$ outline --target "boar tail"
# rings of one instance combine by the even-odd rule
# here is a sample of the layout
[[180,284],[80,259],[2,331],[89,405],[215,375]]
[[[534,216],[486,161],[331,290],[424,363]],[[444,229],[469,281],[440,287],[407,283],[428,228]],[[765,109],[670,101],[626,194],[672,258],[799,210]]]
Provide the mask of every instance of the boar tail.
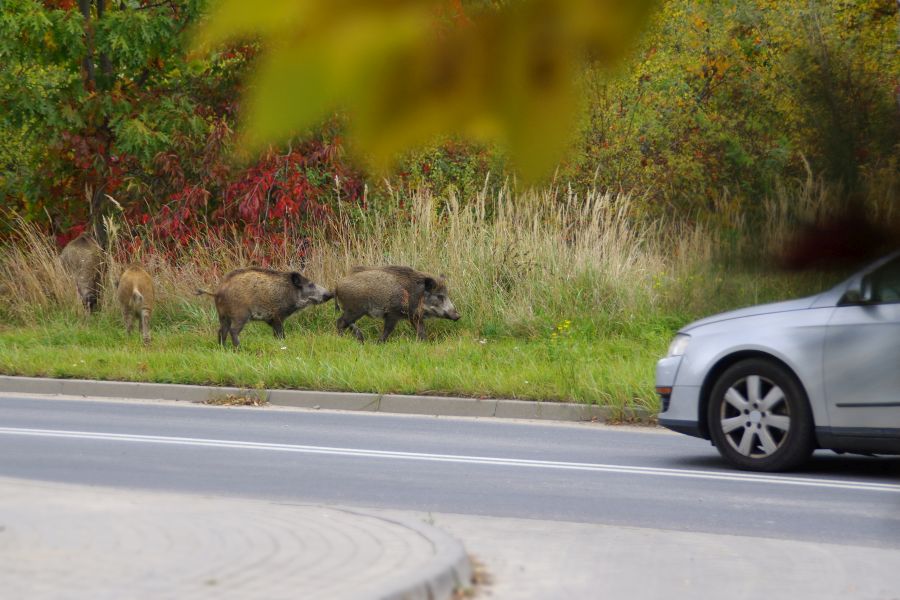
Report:
[[133,291],[132,296],[134,306],[139,307],[143,305],[144,298],[140,291],[136,287]]
[[208,295],[214,297],[216,296],[216,294],[212,292],[198,288],[194,294],[198,296],[203,295]]

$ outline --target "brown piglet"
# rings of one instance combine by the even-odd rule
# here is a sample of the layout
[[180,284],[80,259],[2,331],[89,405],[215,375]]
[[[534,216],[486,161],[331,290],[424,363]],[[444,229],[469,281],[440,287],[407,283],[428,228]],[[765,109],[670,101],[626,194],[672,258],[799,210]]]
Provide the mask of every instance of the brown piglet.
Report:
[[151,277],[140,265],[132,264],[122,273],[117,286],[117,299],[123,313],[126,329],[129,335],[133,331],[134,319],[138,318],[140,322],[142,339],[145,344],[150,344],[150,319],[155,300],[155,288]]

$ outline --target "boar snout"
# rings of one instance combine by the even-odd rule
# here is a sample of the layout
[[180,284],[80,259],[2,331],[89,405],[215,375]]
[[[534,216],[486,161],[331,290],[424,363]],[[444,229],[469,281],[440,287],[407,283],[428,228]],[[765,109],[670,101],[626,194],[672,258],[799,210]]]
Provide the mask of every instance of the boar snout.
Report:
[[315,304],[320,304],[326,302],[334,297],[334,294],[321,286],[313,284],[309,291],[305,293],[306,299]]
[[459,321],[460,316],[454,305],[447,296],[440,297],[440,304],[432,310],[434,316],[443,318],[454,321]]

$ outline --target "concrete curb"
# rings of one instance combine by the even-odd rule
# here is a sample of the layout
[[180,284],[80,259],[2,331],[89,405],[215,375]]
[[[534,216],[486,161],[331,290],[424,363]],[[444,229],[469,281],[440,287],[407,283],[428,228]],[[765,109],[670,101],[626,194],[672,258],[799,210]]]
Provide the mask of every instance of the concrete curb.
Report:
[[[158,400],[172,400],[202,403],[232,395],[257,397],[273,405],[304,408],[445,416],[486,417],[543,420],[608,422],[613,416],[613,410],[603,406],[545,401],[528,401],[504,399],[481,399],[454,397],[273,389],[261,390],[227,387],[70,379],[0,376],[0,392]],[[625,412],[625,421],[649,423],[655,415],[643,409],[635,409]]]
[[462,591],[473,586],[473,572],[469,557],[461,542],[444,531],[415,519],[397,516],[389,517],[341,507],[344,512],[377,518],[406,528],[416,532],[432,544],[435,551],[435,557],[426,568],[385,585],[383,589],[368,589],[365,596],[381,600],[429,600],[450,599],[458,591]]

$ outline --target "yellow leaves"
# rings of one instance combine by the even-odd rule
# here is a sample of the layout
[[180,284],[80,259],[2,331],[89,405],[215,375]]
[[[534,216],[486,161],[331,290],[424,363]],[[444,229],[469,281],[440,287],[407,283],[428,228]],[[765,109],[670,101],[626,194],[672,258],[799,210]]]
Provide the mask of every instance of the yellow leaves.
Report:
[[261,0],[250,4],[240,0],[222,0],[195,36],[197,51],[206,51],[223,42],[252,36],[262,39],[264,52],[244,98],[243,139],[249,151],[304,131],[335,111],[345,111],[349,117],[352,148],[377,168],[387,168],[397,154],[445,135],[462,135],[504,145],[523,174],[534,178],[551,170],[570,141],[578,117],[580,92],[575,75],[581,62],[588,58],[609,62],[620,58],[641,26],[654,0],[517,0],[492,9],[473,10],[459,19],[459,2],[446,0]]
[[195,45],[198,50],[207,50],[213,46],[230,40],[258,35],[268,36],[281,34],[298,27],[313,17],[316,8],[321,9],[325,6],[316,6],[316,2],[307,0],[265,0],[264,2],[250,3],[239,0],[218,0],[211,16],[195,34]]
[[57,47],[52,31],[48,29],[44,34],[43,39],[44,44],[47,49],[51,51],[55,50]]

